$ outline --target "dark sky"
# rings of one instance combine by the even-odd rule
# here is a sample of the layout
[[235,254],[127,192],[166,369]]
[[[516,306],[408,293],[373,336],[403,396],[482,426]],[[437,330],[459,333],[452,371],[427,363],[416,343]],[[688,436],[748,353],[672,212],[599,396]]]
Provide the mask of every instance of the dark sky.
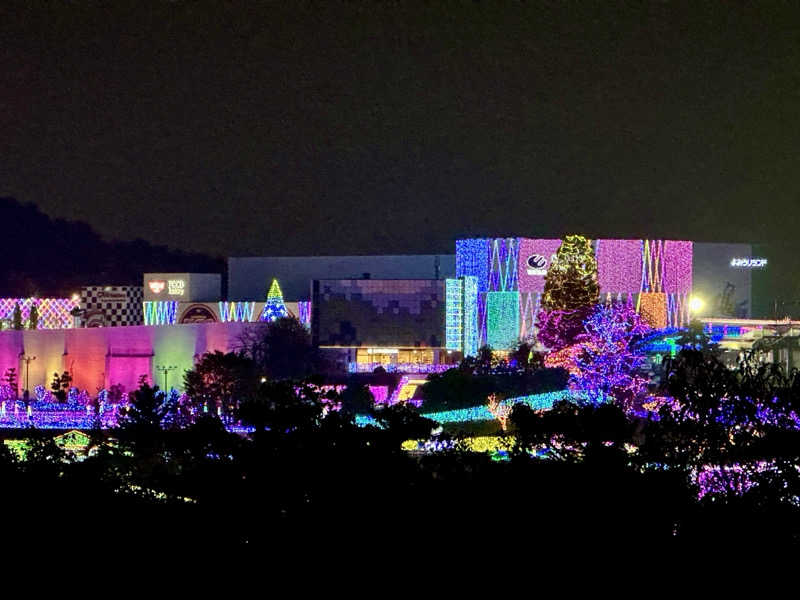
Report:
[[513,2],[350,2],[116,2],[5,0],[0,9],[0,192],[36,204],[49,215],[87,221],[108,238],[142,238],[180,248],[222,255],[372,253],[452,251],[454,238],[472,234],[557,236],[571,231],[597,236],[667,237],[714,241],[758,241],[793,238],[800,219],[800,11],[796,2],[755,3],[745,8],[730,3]]

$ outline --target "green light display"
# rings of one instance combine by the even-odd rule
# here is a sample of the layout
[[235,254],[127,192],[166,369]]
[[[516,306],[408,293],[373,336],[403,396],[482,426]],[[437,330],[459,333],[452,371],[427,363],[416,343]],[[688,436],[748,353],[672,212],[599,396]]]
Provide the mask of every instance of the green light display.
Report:
[[487,344],[494,349],[505,350],[513,348],[518,343],[519,327],[519,292],[487,292]]

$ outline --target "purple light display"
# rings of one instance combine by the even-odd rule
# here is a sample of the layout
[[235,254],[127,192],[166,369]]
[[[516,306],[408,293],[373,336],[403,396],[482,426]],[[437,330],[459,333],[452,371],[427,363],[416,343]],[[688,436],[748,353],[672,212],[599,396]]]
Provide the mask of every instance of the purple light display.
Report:
[[561,244],[561,239],[535,239],[523,238],[519,240],[518,253],[518,272],[517,279],[519,292],[544,292],[545,272],[550,266],[552,256],[556,254]]
[[298,304],[298,320],[306,327],[310,329],[311,325],[311,319],[312,303],[309,301],[299,301]]
[[637,375],[637,370],[646,360],[645,356],[631,350],[631,341],[634,337],[648,333],[651,329],[630,306],[623,304],[614,304],[609,306],[601,305],[597,306],[594,312],[584,323],[585,333],[577,338],[583,350],[572,355],[574,366],[571,370],[571,384],[576,389],[587,393],[593,402],[601,402],[610,397],[614,397],[629,409],[633,401],[646,395],[646,380]]
[[641,291],[642,275],[642,260],[643,244],[641,240],[597,240],[596,255],[598,266],[598,279],[601,294],[637,293]]
[[668,240],[664,242],[663,256],[664,272],[663,291],[670,294],[675,293],[685,294],[691,292],[692,284],[693,246],[692,242]]
[[379,386],[369,385],[368,388],[373,397],[374,404],[383,404],[387,403],[388,399],[388,386]]

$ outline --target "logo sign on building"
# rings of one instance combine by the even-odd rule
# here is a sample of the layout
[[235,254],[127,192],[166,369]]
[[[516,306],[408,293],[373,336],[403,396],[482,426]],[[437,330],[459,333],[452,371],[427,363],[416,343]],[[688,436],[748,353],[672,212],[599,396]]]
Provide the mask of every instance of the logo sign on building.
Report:
[[103,310],[93,310],[91,311],[87,311],[84,317],[85,321],[85,327],[93,328],[94,327],[103,327],[105,324],[105,316]]
[[520,238],[518,253],[518,287],[520,292],[543,292],[546,274],[552,262],[552,258],[557,252],[561,244],[561,240],[555,239],[540,239]]
[[540,254],[533,254],[527,258],[527,267],[526,271],[528,275],[543,276],[547,274],[547,270],[548,262],[546,257]]
[[152,280],[148,282],[148,286],[150,290],[153,294],[160,294],[164,290],[166,286],[166,282],[163,280]]
[[98,299],[104,302],[127,302],[128,297],[127,292],[123,291],[104,291],[106,290],[98,292]]
[[168,295],[175,296],[183,296],[185,292],[185,281],[182,279],[176,279],[167,281]]
[[768,260],[764,258],[754,258],[751,257],[747,258],[733,258],[731,261],[730,266],[734,268],[763,268],[767,266]]
[[212,322],[216,322],[217,319],[211,310],[207,307],[201,304],[197,304],[187,308],[181,317],[180,321],[182,324],[191,323]]

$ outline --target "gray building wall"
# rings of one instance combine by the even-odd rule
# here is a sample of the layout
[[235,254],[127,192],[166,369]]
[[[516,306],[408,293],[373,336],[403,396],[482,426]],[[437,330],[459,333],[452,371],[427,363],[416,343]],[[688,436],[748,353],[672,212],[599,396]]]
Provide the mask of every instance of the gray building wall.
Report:
[[[747,258],[752,256],[752,246],[748,244],[696,243],[693,246],[693,296],[701,299],[704,303],[703,309],[695,316],[708,317],[722,317],[726,316],[744,318],[752,317],[752,269],[731,267],[732,258]],[[727,307],[720,301],[729,283],[733,288],[728,287],[730,301]],[[728,312],[732,306],[733,313]]]
[[455,255],[384,255],[378,256],[284,257],[232,257],[228,259],[228,300],[245,300],[262,301],[273,278],[277,279],[281,287],[285,301],[310,300],[312,280],[362,278],[365,272],[373,279],[442,279],[455,276]]
[[[180,301],[212,302],[221,300],[221,284],[222,276],[217,273],[145,273],[143,282],[144,300],[149,301],[173,300]],[[153,281],[164,281],[164,287],[159,293],[155,293],[151,290],[149,284]],[[168,286],[170,281],[181,282],[180,293],[172,293]]]

